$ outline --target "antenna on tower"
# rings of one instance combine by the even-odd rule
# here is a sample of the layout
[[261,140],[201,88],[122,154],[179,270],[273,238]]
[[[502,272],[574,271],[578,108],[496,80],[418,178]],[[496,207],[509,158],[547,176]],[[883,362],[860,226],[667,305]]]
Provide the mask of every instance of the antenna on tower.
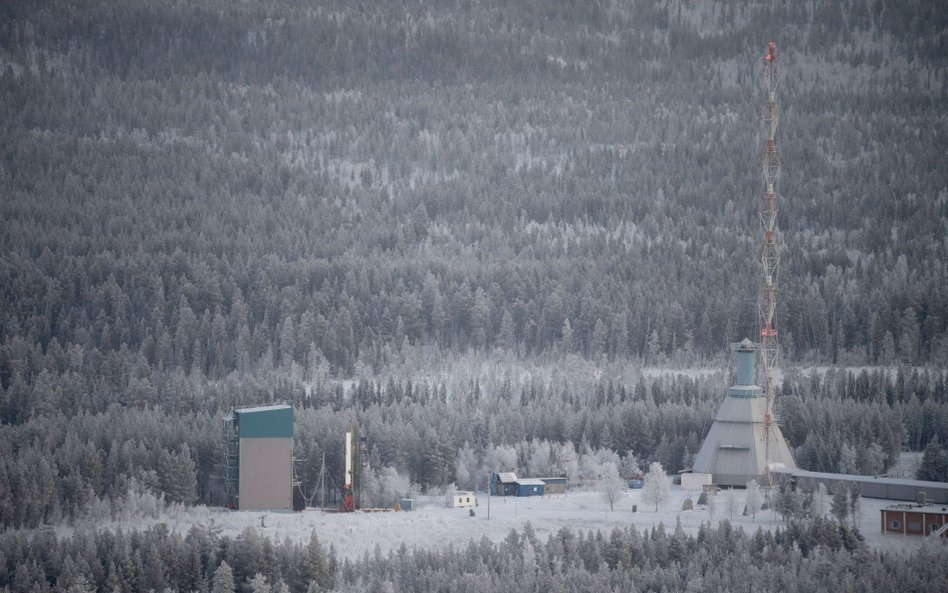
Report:
[[773,421],[773,404],[775,392],[775,376],[779,354],[778,334],[775,317],[777,294],[777,278],[780,256],[780,246],[778,240],[777,217],[778,183],[781,170],[781,165],[777,150],[776,135],[779,119],[776,91],[779,80],[779,69],[775,41],[770,41],[764,60],[764,72],[767,89],[767,98],[762,119],[767,136],[763,159],[763,173],[765,184],[765,192],[759,204],[759,216],[763,232],[762,267],[762,283],[758,299],[758,319],[761,335],[759,352],[758,383],[762,388],[767,399],[765,419],[765,465],[770,463],[770,440]]

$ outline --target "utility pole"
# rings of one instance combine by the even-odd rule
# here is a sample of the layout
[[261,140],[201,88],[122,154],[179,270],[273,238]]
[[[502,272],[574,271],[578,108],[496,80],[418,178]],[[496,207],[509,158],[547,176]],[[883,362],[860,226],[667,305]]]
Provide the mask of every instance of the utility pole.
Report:
[[491,492],[491,485],[493,473],[488,474],[487,487],[487,520],[490,521],[490,514]]
[[326,472],[325,463],[325,452],[323,452],[322,457],[321,469],[320,476],[320,487],[319,485],[321,496],[321,508],[325,510],[325,470]]

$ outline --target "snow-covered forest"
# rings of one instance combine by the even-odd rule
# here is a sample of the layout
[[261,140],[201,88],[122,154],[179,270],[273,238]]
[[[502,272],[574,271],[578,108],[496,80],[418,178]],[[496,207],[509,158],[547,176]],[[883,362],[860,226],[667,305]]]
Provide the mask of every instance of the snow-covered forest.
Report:
[[[862,591],[914,572],[944,581],[944,567],[869,552],[853,533],[815,551],[825,525],[792,525],[779,534],[751,535],[720,529],[688,537],[621,532],[614,539],[636,538],[639,551],[620,562],[607,534],[565,534],[559,543],[512,534],[509,544],[475,544],[473,553],[416,551],[336,565],[324,545],[326,574],[315,581],[287,568],[312,551],[288,544],[264,550],[269,568],[252,571],[235,552],[247,538],[161,532],[57,537],[47,529],[122,503],[132,493],[178,504],[221,504],[221,415],[236,406],[282,401],[295,405],[295,458],[305,487],[314,488],[324,453],[330,474],[342,476],[342,431],[355,424],[368,437],[375,493],[479,487],[489,469],[593,482],[610,463],[623,475],[658,461],[671,474],[690,465],[728,383],[727,344],[756,334],[759,245],[761,59],[769,39],[780,47],[781,259],[777,323],[783,350],[778,419],[801,468],[879,475],[905,451],[926,452],[920,476],[948,481],[948,166],[948,9],[927,0],[816,0],[800,3],[714,1],[454,2],[272,0],[268,2],[43,0],[0,4],[0,589],[209,590],[226,560],[244,591],[258,571],[274,586],[394,590],[483,589],[551,579],[567,589],[732,590],[751,553],[759,570],[794,573],[814,591],[825,578]],[[154,554],[182,559],[161,575],[144,568]]]
[[235,538],[218,536],[212,529],[195,527],[184,537],[160,527],[129,534],[87,534],[59,540],[48,531],[30,544],[18,537],[0,539],[0,551],[20,561],[11,578],[12,590],[29,590],[30,583],[43,582],[43,574],[58,573],[55,585],[61,591],[161,590],[232,592],[239,586],[254,593],[293,591],[484,591],[522,589],[557,592],[650,591],[786,591],[888,591],[927,592],[948,577],[948,567],[939,549],[926,547],[910,557],[872,552],[862,543],[857,532],[832,521],[816,521],[803,526],[796,525],[774,533],[759,531],[750,535],[725,523],[717,529],[702,527],[696,535],[687,535],[680,527],[645,529],[617,528],[608,533],[578,532],[564,528],[543,542],[528,523],[498,544],[483,538],[464,547],[432,550],[402,547],[390,553],[365,554],[361,559],[339,559],[334,546],[313,533],[306,544],[269,542],[250,529]]

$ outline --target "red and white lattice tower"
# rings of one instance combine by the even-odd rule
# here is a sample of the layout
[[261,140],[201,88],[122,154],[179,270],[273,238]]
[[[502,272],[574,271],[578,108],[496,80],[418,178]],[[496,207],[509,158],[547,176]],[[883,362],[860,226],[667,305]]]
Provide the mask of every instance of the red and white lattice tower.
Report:
[[759,203],[759,215],[763,233],[763,246],[761,259],[763,275],[758,301],[758,319],[761,335],[759,353],[760,361],[758,382],[767,398],[767,408],[765,418],[765,463],[769,463],[769,449],[773,416],[773,403],[775,391],[774,374],[778,363],[779,347],[775,315],[777,296],[777,278],[780,256],[780,247],[778,241],[777,216],[778,183],[781,170],[781,166],[777,150],[776,135],[779,120],[776,90],[778,85],[779,69],[775,42],[771,41],[764,59],[764,71],[767,88],[767,99],[762,119],[767,137],[763,156],[763,172],[765,184],[765,192]]

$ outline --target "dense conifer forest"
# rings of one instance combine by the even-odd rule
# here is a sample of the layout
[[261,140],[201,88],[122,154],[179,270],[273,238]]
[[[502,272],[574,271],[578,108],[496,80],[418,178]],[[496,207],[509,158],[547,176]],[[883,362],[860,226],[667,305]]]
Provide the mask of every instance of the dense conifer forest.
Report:
[[[304,482],[313,483],[323,452],[332,473],[341,474],[340,428],[355,423],[371,438],[374,465],[403,475],[419,489],[469,486],[490,467],[566,474],[581,481],[607,460],[626,470],[657,460],[670,472],[689,467],[727,384],[727,345],[756,332],[763,89],[760,61],[770,38],[780,50],[781,260],[778,317],[785,371],[780,387],[779,420],[802,468],[878,475],[892,465],[901,450],[925,450],[931,477],[945,473],[948,418],[948,9],[924,0],[816,0],[806,3],[405,1],[125,2],[43,0],[0,4],[0,546],[0,584],[18,592],[32,583],[125,590],[207,590],[225,559],[244,585],[257,572],[302,592],[311,580],[276,567],[308,552],[288,545],[269,550],[269,567],[251,571],[232,556],[244,543],[206,534],[97,534],[50,542],[50,558],[29,556],[18,530],[66,522],[122,500],[129,491],[154,493],[169,502],[220,504],[220,417],[235,406],[286,400],[296,406],[296,455]],[[745,535],[718,530],[692,538],[642,533],[641,553],[682,556],[618,563],[601,535],[569,534],[525,547],[514,533],[515,562],[533,561],[535,578],[569,574],[567,589],[684,590],[718,548],[708,542],[718,537],[742,554],[774,554],[773,571],[794,570],[803,583],[847,582],[864,591],[912,568],[944,581],[943,566],[876,556],[877,573],[850,570],[870,553],[857,544],[822,548],[817,559],[799,534]],[[473,553],[422,551],[335,567],[320,587],[414,590],[495,588],[500,580],[530,578],[499,546],[475,543]],[[166,549],[178,550],[185,568],[161,574],[125,567]],[[740,553],[703,580],[706,589],[725,590]],[[454,571],[421,570],[413,583],[400,581],[404,562]],[[654,369],[703,369],[695,374],[646,373]]]
[[926,593],[948,577],[948,569],[937,549],[925,549],[911,557],[871,552],[857,533],[832,521],[817,521],[805,525],[795,524],[774,533],[759,531],[748,535],[725,522],[715,530],[706,526],[691,537],[678,526],[667,531],[663,526],[641,532],[633,528],[614,529],[610,534],[561,530],[543,543],[528,524],[499,543],[471,540],[467,547],[432,551],[402,548],[385,556],[379,552],[354,560],[338,558],[335,548],[313,533],[306,544],[274,543],[249,529],[236,538],[218,536],[213,526],[195,527],[184,537],[160,527],[129,534],[82,533],[59,541],[46,531],[29,543],[17,535],[0,536],[0,551],[7,560],[9,573],[0,573],[0,584],[12,591],[28,591],[36,581],[63,591],[161,591],[165,590],[231,592],[239,585],[254,593],[300,591],[487,591],[521,589],[557,592],[650,591],[828,591],[898,591]]

